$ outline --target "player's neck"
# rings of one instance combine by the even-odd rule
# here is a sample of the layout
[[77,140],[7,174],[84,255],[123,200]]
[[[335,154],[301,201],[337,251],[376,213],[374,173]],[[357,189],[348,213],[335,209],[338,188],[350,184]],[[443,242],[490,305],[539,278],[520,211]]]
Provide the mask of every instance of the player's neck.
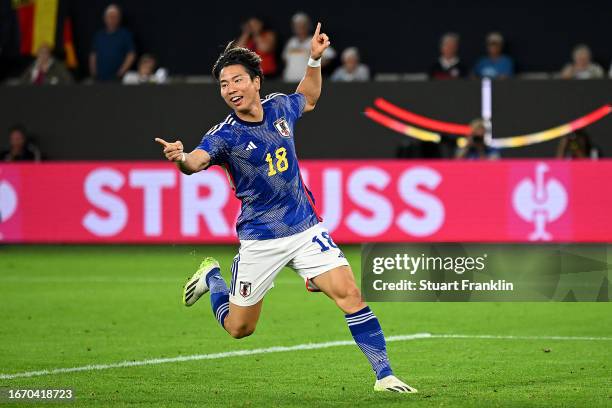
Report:
[[263,107],[261,103],[258,99],[248,111],[239,112],[241,111],[235,111],[236,116],[240,119],[246,122],[259,122],[263,121],[264,117]]

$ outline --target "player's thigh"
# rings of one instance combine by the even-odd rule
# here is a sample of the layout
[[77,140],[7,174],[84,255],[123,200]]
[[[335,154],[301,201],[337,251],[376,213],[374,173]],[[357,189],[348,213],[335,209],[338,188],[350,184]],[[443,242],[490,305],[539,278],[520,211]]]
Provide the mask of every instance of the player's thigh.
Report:
[[362,299],[360,290],[356,282],[350,266],[339,266],[315,277],[313,281],[316,286],[329,297],[334,300],[340,309],[347,313],[354,313],[366,306]]
[[230,332],[241,332],[252,333],[255,329],[261,313],[263,303],[263,299],[253,305],[249,306],[240,306],[230,302],[229,307],[229,312],[224,323],[225,328]]
[[231,269],[231,278],[229,290],[230,305],[245,307],[253,306],[259,303],[274,285],[274,279],[291,258],[291,254],[287,250],[288,244],[282,239],[274,239],[270,240],[242,240],[239,252],[234,259]]
[[343,253],[333,240],[326,228],[319,224],[308,230],[309,234],[303,239],[299,250],[290,265],[306,282],[306,286],[310,290],[318,288],[334,300],[355,294],[356,284],[350,266]]
[[339,266],[320,274],[313,278],[313,281],[320,290],[333,299],[344,298],[348,296],[354,295],[359,292],[352,270],[349,266]]

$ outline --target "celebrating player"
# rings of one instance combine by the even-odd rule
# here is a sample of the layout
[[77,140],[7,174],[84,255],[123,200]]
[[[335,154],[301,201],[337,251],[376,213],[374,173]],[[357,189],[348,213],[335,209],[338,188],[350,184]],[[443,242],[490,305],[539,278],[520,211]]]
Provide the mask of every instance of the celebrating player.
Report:
[[213,313],[221,326],[234,338],[243,338],[253,333],[260,315],[263,299],[280,270],[288,265],[304,279],[309,290],[324,292],[343,311],[352,336],[371,364],[376,376],[374,390],[413,393],[417,391],[394,376],[387,356],[385,339],[377,317],[363,301],[346,258],[323,226],[315,208],[313,197],[301,178],[294,145],[294,125],[303,113],[313,110],[321,93],[322,79],[320,66],[322,54],[330,44],[329,37],[321,31],[318,23],[311,44],[311,55],[305,75],[293,95],[274,93],[261,100],[259,93],[263,77],[258,54],[229,44],[213,66],[213,75],[219,83],[221,96],[233,111],[226,119],[209,130],[195,150],[186,154],[180,141],[170,143],[157,138],[168,161],[176,162],[183,173],[191,174],[215,165],[223,166],[242,205],[236,228],[240,242],[239,254],[233,260],[229,289],[221,275],[218,261],[207,257],[183,289],[183,303],[190,307],[209,290]]

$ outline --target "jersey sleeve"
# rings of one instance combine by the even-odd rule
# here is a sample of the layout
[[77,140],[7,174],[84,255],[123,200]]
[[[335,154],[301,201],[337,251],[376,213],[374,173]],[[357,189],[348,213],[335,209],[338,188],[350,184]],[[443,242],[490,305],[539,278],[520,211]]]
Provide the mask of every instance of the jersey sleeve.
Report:
[[281,114],[287,116],[286,118],[293,124],[302,114],[306,105],[306,99],[304,95],[300,93],[296,93],[288,95],[280,93],[273,93],[266,96],[263,100],[263,102],[271,101],[272,100],[276,110]]
[[228,142],[227,133],[217,125],[209,130],[203,137],[200,143],[196,148],[206,151],[210,155],[211,159],[210,166],[215,165],[220,165],[227,162],[230,155],[231,147]]
[[287,96],[288,102],[288,108],[292,114],[294,119],[297,119],[301,117],[303,112],[306,105],[306,99],[304,95],[300,93],[295,93]]

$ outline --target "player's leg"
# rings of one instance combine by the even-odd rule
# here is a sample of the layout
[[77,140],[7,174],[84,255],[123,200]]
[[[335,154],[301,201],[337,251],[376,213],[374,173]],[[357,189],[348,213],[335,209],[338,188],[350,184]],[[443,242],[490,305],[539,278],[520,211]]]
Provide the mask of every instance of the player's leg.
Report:
[[[212,311],[220,325],[233,337],[239,339],[251,335],[255,330],[261,311],[265,294],[273,287],[273,279],[284,265],[272,265],[268,262],[264,262],[253,256],[253,248],[257,254],[259,246],[246,246],[242,245],[238,255],[234,258],[231,268],[231,278],[229,288],[221,274],[219,269],[213,270],[206,276],[206,282],[210,288]],[[274,257],[270,256],[268,261]]]
[[234,259],[231,266],[231,278],[229,287],[221,275],[221,271],[218,262],[212,258],[206,258],[192,277],[185,286],[183,298],[185,305],[192,306],[205,292],[210,291],[210,301],[213,314],[220,325],[234,338],[242,338],[248,336],[254,332],[260,315],[264,296],[273,286],[274,278],[293,256],[291,249],[291,239],[284,238],[259,241],[255,240],[242,240],[239,253]]
[[340,266],[312,278],[314,284],[337,304],[336,305],[345,313],[345,318],[355,342],[365,355],[370,363],[377,379],[374,387],[375,391],[387,391],[413,393],[417,391],[394,376],[387,354],[385,338],[378,319],[367,305],[363,302],[360,291],[356,284],[352,271],[349,266]]
[[345,318],[354,340],[367,357],[378,380],[393,374],[387,354],[385,338],[378,320],[372,311],[362,300],[360,291],[356,284],[351,268],[347,266],[341,266],[328,271],[317,276],[312,279],[315,285],[330,298],[334,301],[339,308],[345,313]]
[[351,314],[356,313],[367,306],[362,300],[361,293],[355,281],[351,268],[347,264],[322,273],[311,279],[314,284],[324,293],[333,300],[340,309],[346,314]]
[[291,265],[306,281],[308,290],[317,289],[329,296],[343,312],[350,331],[356,343],[368,359],[377,378],[374,390],[401,392],[416,392],[416,390],[401,381],[394,376],[387,355],[385,338],[378,320],[372,311],[363,301],[350,266],[343,253],[333,241],[325,227],[318,225],[307,231],[311,234],[304,239],[302,247],[296,257],[292,260]]
[[[248,336],[254,332],[260,315],[263,301],[263,294],[254,300],[254,305],[241,305],[231,302],[230,296],[234,286],[239,266],[240,254],[234,258],[231,269],[232,279],[229,288],[222,276],[218,262],[212,258],[207,258],[201,263],[200,268],[186,284],[184,292],[184,303],[188,306],[193,305],[203,293],[210,291],[210,301],[213,314],[220,325],[234,338],[242,338]],[[247,294],[245,287],[242,287],[243,294]],[[251,291],[250,284],[247,291]]]
[[224,328],[234,338],[238,339],[249,336],[254,333],[261,311],[263,303],[263,299],[262,299],[254,305],[250,306],[240,306],[230,302],[229,307],[229,312],[224,321]]

